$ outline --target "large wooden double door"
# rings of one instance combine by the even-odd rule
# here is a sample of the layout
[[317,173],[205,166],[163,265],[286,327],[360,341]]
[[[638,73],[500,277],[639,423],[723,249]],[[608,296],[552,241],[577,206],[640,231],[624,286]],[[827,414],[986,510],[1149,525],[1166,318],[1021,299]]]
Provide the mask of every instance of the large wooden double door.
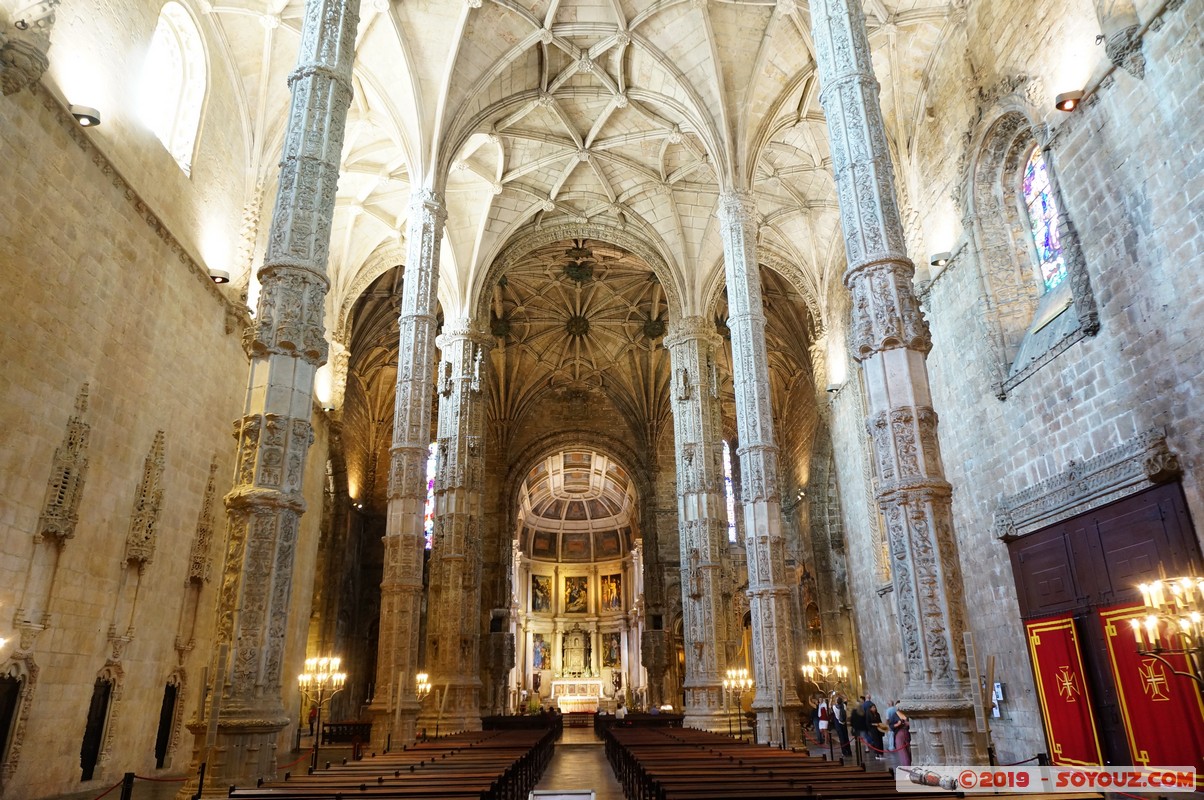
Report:
[[[1141,761],[1141,722],[1161,710],[1150,702],[1158,698],[1123,676],[1136,657],[1131,630],[1120,630],[1116,621],[1133,613],[1122,609],[1141,604],[1138,584],[1158,579],[1161,569],[1168,574],[1204,574],[1199,549],[1179,484],[1161,485],[1008,543],[1023,621],[1026,625],[1039,690],[1042,683],[1042,670],[1073,658],[1055,657],[1042,667],[1037,633],[1046,636],[1045,643],[1058,636],[1080,652],[1083,690],[1089,697],[1100,756],[1106,764],[1130,764]],[[1204,744],[1204,716],[1198,687],[1187,678],[1167,676],[1177,691],[1175,704],[1198,729],[1193,733]],[[1042,697],[1048,739],[1055,755],[1060,746],[1050,729],[1060,721],[1049,717],[1053,698]],[[1047,671],[1044,682],[1047,695],[1067,686],[1054,686]],[[1073,674],[1073,666],[1061,674]]]

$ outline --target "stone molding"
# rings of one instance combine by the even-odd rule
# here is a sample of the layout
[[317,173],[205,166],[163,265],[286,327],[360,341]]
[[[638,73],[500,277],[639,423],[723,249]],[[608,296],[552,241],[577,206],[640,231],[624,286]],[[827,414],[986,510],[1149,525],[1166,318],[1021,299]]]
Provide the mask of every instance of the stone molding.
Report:
[[57,542],[60,547],[73,537],[78,519],[78,508],[88,468],[88,448],[90,436],[90,424],[84,420],[88,407],[89,383],[84,383],[75,401],[75,413],[69,419],[62,444],[56,449],[43,508],[34,537],[35,544],[48,537]]
[[135,496],[126,543],[124,559],[127,563],[135,562],[142,568],[152,561],[157,541],[158,526],[163,497],[162,479],[165,463],[164,455],[165,431],[159,430],[156,434],[151,448],[144,462],[143,476]]
[[1156,428],[1145,431],[1124,443],[1080,463],[1072,459],[1060,473],[1018,493],[1000,497],[994,516],[995,536],[1004,541],[1010,541],[1154,486],[1176,480],[1182,474],[1177,455],[1168,448],[1164,429]]
[[0,91],[6,96],[14,94],[27,87],[33,87],[40,79],[49,65],[48,52],[51,44],[50,39],[56,19],[55,10],[62,0],[43,0],[15,13],[19,15],[14,21],[11,29],[0,30]]

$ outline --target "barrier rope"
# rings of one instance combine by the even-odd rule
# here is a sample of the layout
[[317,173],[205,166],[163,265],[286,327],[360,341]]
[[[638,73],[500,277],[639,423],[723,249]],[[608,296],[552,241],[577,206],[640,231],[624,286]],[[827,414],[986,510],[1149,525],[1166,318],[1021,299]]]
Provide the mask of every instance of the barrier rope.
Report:
[[313,749],[311,745],[310,750],[306,751],[296,760],[288,764],[278,767],[281,770],[286,770],[289,768],[294,766],[303,760],[312,757]]
[[174,778],[159,778],[139,775],[135,774],[135,779],[139,780],[157,782],[183,782],[188,779],[186,777]]
[[880,753],[889,753],[900,752],[910,745],[903,745],[899,747],[891,749],[880,749],[871,744],[862,737],[859,737],[862,739],[862,743],[868,748]]
[[121,786],[124,782],[124,778],[123,778],[100,794],[96,796],[93,800],[100,800],[109,794],[115,789]]
[[1036,755],[1032,756],[1032,757],[1019,761],[1001,764],[998,766],[1015,766],[1028,763],[1039,759],[1040,757]]

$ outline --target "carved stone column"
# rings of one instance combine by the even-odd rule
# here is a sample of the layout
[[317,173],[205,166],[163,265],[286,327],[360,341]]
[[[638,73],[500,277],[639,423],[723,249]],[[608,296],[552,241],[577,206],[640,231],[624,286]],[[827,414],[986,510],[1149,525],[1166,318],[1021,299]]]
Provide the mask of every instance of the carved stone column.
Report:
[[[785,564],[785,542],[782,531],[777,447],[775,443],[769,393],[768,359],[765,341],[765,321],[756,248],[757,226],[755,205],[751,195],[728,191],[720,195],[719,208],[720,230],[723,242],[732,347],[743,510],[744,514],[756,691],[751,707],[757,714],[757,739],[761,742],[780,742],[784,726],[788,744],[798,740],[802,732],[796,722],[801,705],[794,687],[794,660],[790,614],[791,590]],[[787,724],[777,715],[785,710]]]
[[724,712],[722,681],[727,664],[727,627],[722,595],[723,560],[727,547],[720,405],[715,353],[722,342],[711,321],[703,317],[690,317],[679,321],[664,342],[672,359],[672,395],[676,450],[684,646],[685,650],[685,725],[714,731],[727,730],[730,722]]
[[394,746],[414,741],[418,703],[414,676],[418,673],[419,633],[423,584],[424,508],[427,491],[426,466],[430,435],[430,399],[433,391],[432,370],[436,331],[436,303],[440,244],[446,213],[442,198],[429,190],[418,190],[411,200],[406,261],[399,325],[400,343],[384,554],[378,648],[377,684],[374,699],[368,711],[372,719],[372,748],[383,751],[391,734]]
[[932,340],[912,290],[914,267],[908,257],[894,190],[894,180],[861,4],[847,0],[814,0],[811,7],[822,92],[849,266],[844,281],[853,294],[851,345],[854,358],[862,364],[867,391],[868,427],[880,483],[878,501],[886,519],[907,682],[903,697],[919,745],[918,763],[971,763],[978,759],[964,649],[964,598],[951,520],[950,487],[944,478],[926,363]]
[[[227,496],[227,544],[217,601],[214,657],[210,665],[210,696],[221,703],[216,721],[208,705],[190,728],[196,736],[191,776],[201,761],[208,762],[204,796],[224,797],[230,784],[253,785],[258,777],[275,777],[279,733],[290,721],[281,696],[283,659],[298,529],[305,506],[302,490],[307,453],[312,440],[311,417],[314,374],[327,355],[323,318],[329,240],[347,112],[352,96],[351,78],[359,0],[309,0],[303,20],[297,68],[288,79],[293,95],[279,176],[279,188],[265,260],[258,277],[262,286],[255,323],[244,334],[251,360],[245,414],[236,422],[237,464],[233,488]],[[195,794],[195,779],[189,779],[178,796],[182,798]]]
[[467,319],[447,326],[436,342],[444,356],[439,368],[438,467],[435,482],[434,541],[431,556],[426,668],[435,687],[446,692],[441,709],[436,709],[433,692],[418,723],[429,731],[435,730],[436,716],[441,716],[440,728],[449,732],[480,729],[480,646],[482,631],[481,599],[484,466],[484,391],[488,349],[494,341],[488,331],[475,329]]

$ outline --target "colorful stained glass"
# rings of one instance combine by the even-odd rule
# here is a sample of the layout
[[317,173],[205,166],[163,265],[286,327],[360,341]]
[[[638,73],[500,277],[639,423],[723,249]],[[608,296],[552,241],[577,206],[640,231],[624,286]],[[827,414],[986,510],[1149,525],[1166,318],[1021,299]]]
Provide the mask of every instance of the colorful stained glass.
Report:
[[436,449],[437,443],[432,442],[428,449],[428,457],[426,466],[427,486],[427,493],[424,510],[424,522],[425,550],[431,550],[433,543],[434,515],[435,508],[434,489],[436,469]]
[[1057,225],[1058,209],[1049,178],[1047,166],[1040,147],[1033,150],[1025,168],[1022,184],[1022,191],[1039,264],[1046,291],[1054,288],[1065,278],[1066,268]]
[[728,538],[730,544],[736,542],[735,505],[729,444],[724,440],[722,448],[724,483],[728,524]]

